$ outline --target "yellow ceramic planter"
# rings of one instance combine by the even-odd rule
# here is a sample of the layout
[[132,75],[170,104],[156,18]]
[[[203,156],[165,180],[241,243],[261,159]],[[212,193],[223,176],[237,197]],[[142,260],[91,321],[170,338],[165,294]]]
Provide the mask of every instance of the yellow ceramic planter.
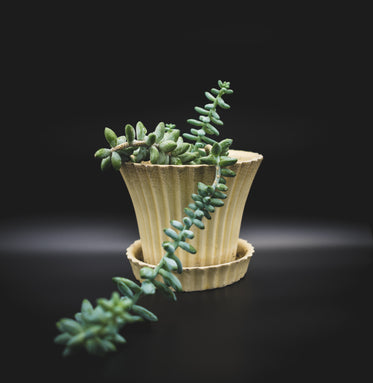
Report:
[[[152,265],[158,264],[165,252],[162,247],[162,242],[169,239],[164,233],[163,229],[170,227],[170,219],[181,220],[185,216],[184,209],[191,201],[191,194],[197,192],[197,182],[211,184],[215,176],[215,167],[210,165],[156,165],[149,163],[124,163],[120,170],[130,194],[134,207],[140,236],[143,262]],[[236,177],[227,178],[228,196],[223,207],[216,208],[211,220],[204,219],[205,229],[192,228],[196,238],[189,241],[197,250],[197,254],[191,254],[179,248],[176,253],[185,268],[192,267],[202,267],[227,264],[236,260],[242,216],[248,194],[257,171],[263,158],[260,154],[246,151],[230,150],[230,156],[238,159],[237,163],[229,168],[236,172]]]
[[[254,252],[253,246],[245,240],[239,239],[237,245],[237,253],[235,259],[230,262],[216,265],[197,267],[184,267],[182,274],[174,273],[180,281],[184,292],[199,291],[223,287],[236,282],[243,278],[247,271],[251,257]],[[134,275],[137,280],[142,281],[140,277],[140,269],[143,267],[149,267],[154,268],[155,266],[144,262],[141,245],[141,241],[137,239],[127,250],[127,257],[131,265]],[[162,277],[158,275],[155,280],[162,281]]]

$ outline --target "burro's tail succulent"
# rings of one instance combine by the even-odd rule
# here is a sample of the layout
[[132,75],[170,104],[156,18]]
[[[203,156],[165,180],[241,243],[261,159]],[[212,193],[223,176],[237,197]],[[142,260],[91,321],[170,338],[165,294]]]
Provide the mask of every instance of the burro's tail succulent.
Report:
[[155,294],[158,289],[172,300],[176,300],[176,292],[182,292],[182,286],[175,273],[182,273],[184,267],[174,252],[179,248],[193,254],[198,251],[187,240],[194,238],[193,225],[201,230],[205,228],[204,219],[210,220],[216,208],[223,206],[227,195],[226,177],[234,177],[235,173],[228,167],[236,163],[237,159],[229,157],[229,149],[232,143],[232,139],[215,140],[209,136],[219,136],[218,127],[224,125],[217,110],[231,108],[222,97],[233,93],[228,82],[218,80],[218,88],[212,88],[210,92],[204,92],[209,103],[194,108],[199,117],[186,120],[192,127],[189,133],[180,134],[175,124],[160,122],[150,134],[140,120],[135,127],[129,124],[125,126],[124,135],[119,136],[109,128],[105,128],[104,135],[110,147],[97,150],[94,156],[101,160],[101,169],[105,170],[111,167],[118,171],[124,162],[147,162],[160,165],[182,165],[205,164],[215,166],[215,177],[211,186],[199,181],[197,185],[197,192],[191,195],[191,203],[184,209],[185,215],[181,221],[170,218],[170,227],[163,230],[170,240],[163,242],[164,255],[155,268],[143,267],[139,273],[143,281],[139,284],[129,279],[121,277],[112,278],[118,290],[112,293],[110,299],[99,298],[95,307],[86,299],[82,302],[81,311],[76,314],[74,319],[62,318],[56,323],[60,333],[55,339],[56,343],[64,346],[63,356],[67,356],[80,349],[84,349],[91,354],[102,355],[115,350],[118,344],[125,343],[125,339],[119,332],[127,324],[145,320],[150,321],[158,321],[157,316],[144,307],[137,304],[141,296]]

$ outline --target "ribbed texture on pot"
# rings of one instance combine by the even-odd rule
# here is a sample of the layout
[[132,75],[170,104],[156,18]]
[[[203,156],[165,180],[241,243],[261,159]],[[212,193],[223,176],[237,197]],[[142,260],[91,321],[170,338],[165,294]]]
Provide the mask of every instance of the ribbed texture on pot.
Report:
[[[164,254],[162,242],[170,239],[164,234],[163,229],[170,227],[170,219],[181,220],[185,216],[184,209],[191,201],[191,194],[197,192],[197,183],[200,181],[211,185],[215,177],[215,167],[207,165],[155,165],[148,163],[126,163],[121,167],[121,172],[131,197],[136,215],[141,242],[144,261],[150,264],[157,264]],[[197,250],[196,254],[190,254],[179,248],[176,252],[184,267],[216,265],[229,262],[235,259],[243,211],[249,191],[258,168],[263,158],[260,154],[251,152],[230,150],[230,156],[238,158],[238,162],[230,168],[236,172],[236,177],[227,178],[228,196],[223,207],[216,208],[211,220],[204,219],[205,229],[201,230],[193,226],[192,229],[195,235],[194,239],[189,241]]]
[[[232,284],[244,277],[247,271],[251,257],[254,252],[253,246],[245,240],[239,239],[237,245],[237,253],[234,260],[230,262],[218,265],[198,267],[184,267],[181,274],[175,273],[182,285],[183,291],[187,292],[194,291],[199,291],[222,287]],[[130,263],[134,275],[137,280],[141,282],[140,273],[140,269],[145,266],[153,268],[156,266],[144,262],[141,245],[141,241],[137,239],[127,250],[127,257]],[[162,277],[158,275],[156,280],[162,281]]]

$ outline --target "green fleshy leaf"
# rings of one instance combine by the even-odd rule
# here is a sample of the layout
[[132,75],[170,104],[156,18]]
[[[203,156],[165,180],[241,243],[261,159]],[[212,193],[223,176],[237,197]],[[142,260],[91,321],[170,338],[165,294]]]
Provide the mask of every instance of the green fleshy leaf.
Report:
[[182,291],[182,286],[178,278],[170,272],[163,269],[160,269],[159,273],[163,278],[166,284],[168,284],[176,290],[174,291]]
[[212,110],[211,112],[211,116],[218,120],[220,120],[220,115],[215,111],[217,110]]
[[119,145],[125,143],[127,141],[125,136],[119,136],[117,139],[117,145]]
[[173,271],[177,269],[178,267],[176,262],[172,259],[166,256],[166,257],[163,258],[164,265],[167,270],[169,271]]
[[183,230],[182,233],[185,238],[192,239],[194,238],[194,233],[190,230]]
[[216,141],[212,139],[211,138],[206,136],[202,136],[201,139],[208,144],[212,145],[216,143]]
[[211,121],[209,117],[207,116],[199,116],[199,120],[205,123],[209,123]]
[[205,94],[206,98],[210,101],[214,102],[215,101],[215,97],[210,93],[206,91]]
[[176,142],[178,139],[180,135],[180,130],[178,129],[172,129],[165,133],[164,137],[163,137],[162,141],[168,141],[168,140]]
[[190,144],[182,142],[183,143],[178,144],[176,148],[172,153],[173,155],[178,156],[184,153],[190,148]]
[[166,228],[168,229],[164,229],[165,234],[170,237],[170,238],[174,240],[178,240],[179,238],[178,234],[172,229],[170,228]]
[[143,307],[139,305],[133,305],[132,307],[132,311],[136,314],[149,321],[156,322],[154,321],[158,321],[158,319],[156,315],[150,311]]
[[222,126],[224,125],[223,121],[219,119],[214,118],[216,117],[211,116],[210,119],[211,117],[211,121],[217,125]]
[[175,293],[163,283],[155,280],[153,282],[156,287],[165,295],[169,298],[175,301],[177,300]]
[[201,163],[209,165],[215,165],[217,160],[216,157],[215,157],[211,155],[203,157],[201,157],[200,160]]
[[98,150],[97,150],[95,154],[93,155],[97,158],[98,158],[102,159],[107,157],[110,156],[111,152],[111,150],[106,148],[102,148]]
[[198,139],[199,138],[193,135],[188,133],[184,133],[183,136],[185,138],[192,141],[197,141]]
[[159,152],[158,164],[164,165],[168,165],[169,163],[169,157],[166,153],[162,152]]
[[128,124],[125,127],[125,135],[128,142],[129,143],[131,144],[134,141],[135,137],[135,130],[132,125]]
[[72,319],[68,318],[63,318],[57,322],[57,328],[62,332],[66,332],[72,335],[74,335],[81,332],[83,329],[81,325],[76,321]]
[[226,103],[225,102],[221,97],[217,97],[217,101],[219,106],[224,109],[229,109],[230,107],[231,106]]
[[230,169],[223,168],[222,170],[221,168],[221,175],[227,177],[233,177],[237,174],[235,172]]
[[113,335],[113,340],[115,343],[122,344],[126,343],[126,339],[121,335],[117,333]]
[[[130,323],[134,323],[143,321],[143,319],[142,317],[137,315],[133,315],[127,312],[123,314],[122,317],[125,321],[125,322]],[[148,294],[154,294],[155,292],[155,287],[150,281],[145,281],[147,285],[148,282],[154,287],[154,292]]]
[[128,296],[132,298],[134,295],[132,291],[124,282],[120,281],[121,282],[117,282],[117,287],[121,294],[125,296]]
[[197,183],[198,193],[202,196],[207,196],[208,194],[208,186],[201,182],[199,182]]
[[144,279],[151,279],[155,277],[154,269],[153,269],[149,267],[142,267],[140,270],[140,277]]
[[145,295],[149,295],[154,294],[156,290],[156,288],[154,284],[150,281],[149,280],[145,280],[142,282],[141,289]]
[[131,280],[126,278],[120,277],[114,277],[112,278],[113,282],[118,283],[123,283],[127,285],[128,287],[134,291],[138,292],[140,290],[140,286],[138,284]]
[[165,125],[166,131],[170,130],[174,130],[176,128],[176,124],[170,123],[166,123]]
[[117,136],[114,131],[109,128],[106,127],[104,131],[104,134],[105,138],[111,147],[115,147],[117,144]]
[[198,136],[199,134],[199,130],[193,128],[191,129],[190,130],[193,135]]
[[182,223],[176,220],[171,220],[170,223],[172,226],[179,230],[183,230],[184,226]]
[[206,133],[211,134],[213,134],[219,136],[220,134],[218,130],[212,125],[209,123],[205,123],[203,127],[203,129],[204,129]]
[[151,146],[150,149],[150,160],[152,164],[157,164],[158,162],[159,157],[159,153],[158,149],[154,146]]
[[195,126],[203,126],[204,124],[204,122],[194,119],[188,119],[187,122]]
[[139,148],[135,150],[134,154],[135,160],[135,162],[139,163],[144,160],[145,160],[148,154],[148,152],[147,148],[143,147],[139,147]]
[[183,220],[185,227],[186,225],[188,229],[192,224],[194,222],[188,217],[184,217]]
[[204,208],[204,203],[200,201],[195,201],[195,205],[199,208],[202,209]]
[[212,206],[219,207],[224,206],[224,202],[221,200],[216,198],[212,198],[210,201],[210,203]]
[[227,191],[228,189],[228,187],[226,185],[222,184],[218,184],[217,187],[218,190],[221,191]]
[[156,143],[159,143],[162,139],[165,133],[165,124],[162,122],[160,122],[157,126],[154,132],[156,136]]
[[193,213],[195,214],[195,218],[199,219],[200,220],[204,217],[204,213],[203,210],[198,209]]
[[182,165],[182,162],[178,157],[172,156],[170,158],[170,164],[173,165]]
[[194,110],[201,114],[206,115],[210,114],[209,113],[209,111],[203,108],[197,106],[193,108],[196,109]]
[[206,219],[210,220],[212,218],[208,211],[204,210],[203,212]]
[[204,209],[211,213],[213,213],[215,210],[214,206],[213,206],[210,204],[206,205],[205,206],[204,208],[206,208]]
[[201,221],[197,219],[193,219],[193,224],[198,227],[198,228],[202,230],[203,228],[204,230],[205,226],[202,221]]
[[165,153],[167,153],[171,152],[176,149],[177,145],[177,143],[173,141],[169,140],[161,142],[159,146],[159,150]]
[[211,154],[215,156],[217,156],[221,153],[221,149],[222,150],[220,145],[217,141],[212,147],[211,150]]
[[238,159],[225,156],[222,156],[221,155],[219,164],[221,167],[234,165],[237,161],[237,160]]
[[143,141],[147,132],[147,130],[144,125],[141,121],[138,121],[136,125],[136,134],[137,140],[139,140]]
[[183,154],[179,156],[179,157],[183,164],[187,164],[187,163],[192,161],[196,159],[199,155],[198,153],[194,152],[187,152]]
[[190,208],[186,207],[185,209],[184,207],[184,212],[189,216],[187,217],[193,218],[191,219],[195,218],[195,214],[193,210]]
[[156,139],[156,137],[155,133],[150,133],[146,139],[145,141],[147,146],[151,146],[155,143]]
[[88,299],[84,299],[82,302],[81,308],[81,312],[84,314],[91,314],[93,311],[93,307],[91,303]]
[[173,253],[175,252],[175,248],[171,243],[166,241],[162,243],[162,247],[164,248],[167,253]]
[[183,269],[182,264],[179,258],[174,254],[168,254],[167,257],[173,260],[177,265],[177,271],[180,275],[181,274]]
[[200,195],[193,193],[192,192],[191,198],[195,201],[202,201],[202,197]]
[[117,152],[113,152],[111,158],[111,163],[113,167],[115,170],[119,170],[121,167],[121,157]]
[[218,190],[216,190],[213,194],[214,197],[221,199],[226,199],[227,197],[227,195],[222,192]]
[[192,254],[195,254],[197,251],[192,245],[186,242],[180,241],[179,243],[179,247],[188,252]]
[[222,150],[222,152],[224,152],[228,150],[231,145],[232,145],[233,141],[232,139],[225,139],[220,142],[220,143]]

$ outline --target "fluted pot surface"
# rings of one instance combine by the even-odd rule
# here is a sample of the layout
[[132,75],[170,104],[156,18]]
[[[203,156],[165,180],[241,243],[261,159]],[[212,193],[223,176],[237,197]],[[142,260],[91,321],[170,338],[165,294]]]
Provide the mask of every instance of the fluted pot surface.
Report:
[[[141,242],[144,262],[156,265],[165,253],[162,247],[162,242],[170,239],[164,234],[163,229],[170,227],[170,220],[175,220],[181,221],[185,215],[184,210],[192,201],[191,194],[197,192],[197,183],[202,182],[208,185],[212,183],[215,177],[215,166],[207,165],[157,165],[146,163],[124,163],[120,170],[129,192],[134,206]],[[205,229],[201,230],[194,226],[192,227],[195,237],[189,241],[198,252],[195,254],[191,254],[179,248],[176,252],[184,267],[193,267],[214,265],[231,262],[236,258],[239,235],[244,207],[255,175],[263,158],[261,154],[237,150],[229,150],[230,156],[238,159],[237,163],[229,168],[236,172],[236,177],[226,178],[228,187],[227,198],[223,207],[216,208],[211,220],[204,219]]]

